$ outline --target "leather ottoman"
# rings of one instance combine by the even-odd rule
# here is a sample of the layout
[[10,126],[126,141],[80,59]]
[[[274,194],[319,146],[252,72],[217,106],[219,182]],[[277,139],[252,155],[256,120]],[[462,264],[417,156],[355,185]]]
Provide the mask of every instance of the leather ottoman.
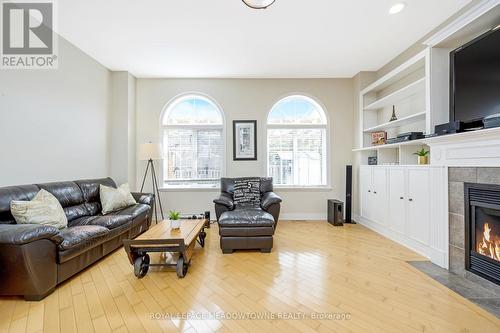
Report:
[[218,221],[219,225],[220,245],[224,254],[232,253],[235,249],[260,249],[261,252],[270,253],[273,245],[273,238],[275,227],[275,222],[273,216],[260,208],[249,208],[245,207],[236,209],[222,213]]

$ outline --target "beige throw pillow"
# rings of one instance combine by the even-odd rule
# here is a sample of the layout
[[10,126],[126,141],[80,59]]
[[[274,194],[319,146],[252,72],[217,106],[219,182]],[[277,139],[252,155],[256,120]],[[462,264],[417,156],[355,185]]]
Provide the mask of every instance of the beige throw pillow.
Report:
[[47,191],[42,189],[35,196],[31,201],[18,201],[12,200],[10,206],[12,214],[18,224],[38,224],[54,226],[60,229],[65,228],[67,225],[68,221],[63,209],[59,201],[52,194]]
[[100,185],[100,199],[102,207],[102,214],[107,214],[116,210],[130,206],[136,204],[136,202],[132,195],[128,184],[124,184],[116,189],[108,186]]

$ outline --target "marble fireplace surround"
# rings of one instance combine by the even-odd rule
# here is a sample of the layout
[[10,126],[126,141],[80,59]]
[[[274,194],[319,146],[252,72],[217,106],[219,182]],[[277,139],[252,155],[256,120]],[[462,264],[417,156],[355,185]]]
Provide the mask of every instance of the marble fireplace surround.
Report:
[[465,270],[465,249],[464,238],[465,228],[464,205],[464,182],[472,183],[493,184],[500,185],[500,167],[450,167],[448,171],[449,217],[449,271],[460,275],[473,274]]

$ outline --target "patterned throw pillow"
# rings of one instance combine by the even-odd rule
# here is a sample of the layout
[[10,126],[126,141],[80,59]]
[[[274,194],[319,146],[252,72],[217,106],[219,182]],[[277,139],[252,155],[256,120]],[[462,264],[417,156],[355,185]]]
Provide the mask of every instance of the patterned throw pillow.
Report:
[[260,178],[249,178],[243,179],[235,180],[234,187],[234,203],[237,205],[252,206],[256,207],[260,206],[260,198],[261,200],[260,191]]
[[18,224],[37,224],[53,226],[61,229],[66,227],[68,222],[67,218],[61,205],[57,198],[49,192],[42,189],[35,195],[31,201],[18,201],[12,200],[10,206],[11,212]]

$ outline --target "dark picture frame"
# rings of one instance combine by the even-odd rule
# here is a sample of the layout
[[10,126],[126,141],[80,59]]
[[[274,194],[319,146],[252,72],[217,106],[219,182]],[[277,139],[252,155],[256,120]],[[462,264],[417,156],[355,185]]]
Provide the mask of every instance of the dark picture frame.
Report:
[[253,161],[257,160],[257,120],[233,120],[233,161]]

